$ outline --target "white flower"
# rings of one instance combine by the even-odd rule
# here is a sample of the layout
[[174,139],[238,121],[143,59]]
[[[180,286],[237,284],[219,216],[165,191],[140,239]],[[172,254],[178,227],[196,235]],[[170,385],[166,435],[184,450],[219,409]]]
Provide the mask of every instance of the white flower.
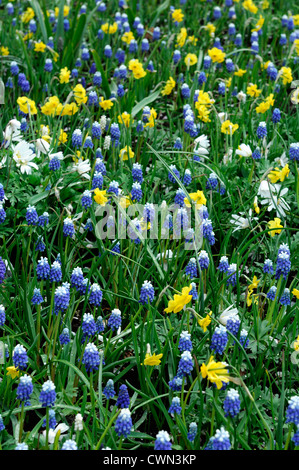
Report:
[[40,153],[46,154],[48,153],[50,148],[50,144],[45,140],[41,138],[36,140],[36,147],[38,152],[37,155],[38,159],[40,157]]
[[241,157],[250,157],[252,155],[252,151],[249,145],[245,144],[241,143],[243,144],[240,144],[239,148],[235,153]]
[[237,308],[233,308],[233,305],[230,306],[222,312],[219,318],[220,323],[225,326],[226,326],[228,318],[233,317],[237,317],[238,315],[238,310]]
[[221,124],[226,121],[228,116],[227,113],[223,112],[222,113],[218,113],[218,118],[219,116],[220,122]]
[[251,226],[252,221],[254,220],[258,220],[258,218],[256,217],[252,217],[252,209],[250,209],[248,213],[248,217],[244,217],[242,216],[247,214],[243,212],[240,212],[240,215],[233,214],[230,223],[236,227],[233,231],[234,232],[238,230],[245,229]]
[[278,157],[274,160],[279,166],[283,167],[282,168],[286,166],[289,162],[288,157],[287,159],[286,154],[284,151],[282,155],[280,156],[282,157]]
[[26,173],[27,174],[31,174],[32,170],[32,168],[38,169],[38,166],[33,162],[32,161],[35,157],[35,155],[29,145],[26,141],[22,141],[17,144],[17,145],[12,147],[13,151],[13,158],[15,161],[18,168],[20,168],[22,174]]
[[75,416],[75,420],[74,429],[75,431],[79,431],[83,430],[83,418],[81,414],[79,413]]
[[223,158],[223,162],[226,166],[227,164],[228,163],[232,161],[233,149],[231,148],[229,148],[227,152],[225,154]]
[[71,171],[74,172],[78,172],[80,176],[81,176],[89,180],[90,179],[90,175],[88,174],[91,170],[91,166],[89,161],[87,160],[78,159],[78,163],[74,164]]
[[111,137],[109,136],[105,136],[103,147],[106,151],[107,150],[110,148],[111,141]]
[[3,167],[4,169],[4,167],[6,163],[7,158],[5,155],[5,158],[4,156],[0,162],[0,171]]
[[195,147],[194,148],[194,152],[198,155],[207,155],[209,154],[209,150],[210,142],[206,135],[201,135],[194,140]]
[[10,120],[6,127],[4,133],[3,131],[3,135],[5,142],[5,148],[7,148],[12,141],[18,142],[22,140],[22,136],[20,132],[20,128],[21,124],[18,120],[14,119]]
[[240,102],[245,103],[247,98],[246,94],[242,91],[241,91],[237,94],[237,98]]
[[[48,440],[49,445],[54,443],[57,432],[60,431],[60,433],[59,440],[60,440],[64,437],[62,434],[67,432],[69,428],[69,426],[68,426],[63,423],[61,423],[53,430],[54,429],[49,429]],[[43,431],[43,436],[46,437],[46,431],[47,430]]]
[[106,127],[107,119],[105,115],[102,115],[100,119],[100,124],[102,134],[104,132]]

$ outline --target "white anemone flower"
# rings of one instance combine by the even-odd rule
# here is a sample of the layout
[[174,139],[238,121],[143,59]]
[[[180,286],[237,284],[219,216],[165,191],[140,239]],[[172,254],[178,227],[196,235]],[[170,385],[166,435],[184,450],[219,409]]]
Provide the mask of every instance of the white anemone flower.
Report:
[[230,306],[222,312],[219,318],[220,323],[225,326],[226,326],[227,322],[228,319],[232,317],[237,317],[238,315],[238,310],[237,308],[233,308],[233,305]]
[[269,212],[276,209],[276,217],[286,217],[286,211],[290,211],[290,207],[283,197],[288,193],[288,188],[283,188],[281,191],[281,185],[277,184],[273,184],[275,185],[271,185],[272,191],[267,194],[265,191],[264,195],[264,199],[261,200],[261,204],[268,206],[267,210]]
[[5,142],[5,149],[9,146],[11,142],[18,142],[22,140],[22,135],[20,132],[21,123],[17,119],[13,119],[8,122],[8,123],[3,133],[3,135]]
[[71,172],[77,172],[80,176],[89,180],[90,179],[90,175],[88,174],[91,170],[91,166],[89,161],[87,160],[85,160],[79,159],[77,163],[73,165]]
[[[63,434],[67,432],[69,428],[70,427],[63,423],[61,423],[54,428],[56,429],[49,429],[48,438],[48,442],[49,444],[53,444],[55,440],[57,432],[60,431],[59,440],[60,440],[64,437]],[[46,431],[47,430],[43,431],[43,435],[46,439]]]
[[242,91],[241,91],[237,94],[237,98],[241,103],[245,103],[247,98],[247,95]]
[[207,136],[205,135],[201,135],[194,140],[195,147],[194,148],[194,152],[198,155],[208,155],[209,153],[210,142]]
[[32,170],[32,168],[38,169],[38,166],[32,161],[35,157],[36,156],[26,141],[22,141],[17,144],[17,145],[12,147],[13,151],[13,158],[16,163],[16,166],[21,169],[20,170],[22,174],[26,173],[27,175],[31,174]]
[[239,148],[235,153],[241,157],[250,157],[252,155],[252,151],[249,145],[243,143],[241,144],[240,144]]
[[40,153],[47,154],[49,154],[48,153],[50,149],[50,145],[47,141],[42,138],[40,138],[36,140],[37,155],[38,159],[40,157]]
[[251,208],[248,212],[248,216],[249,217],[243,217],[243,215],[247,215],[246,213],[240,211],[240,215],[234,214],[232,216],[230,223],[236,227],[233,231],[234,232],[238,230],[240,230],[248,228],[252,225],[252,221],[257,220],[259,219],[256,217],[252,217],[252,210]]
[[277,165],[281,166],[282,168],[286,166],[289,162],[289,161],[286,155],[286,152],[282,152],[284,153],[279,157],[278,157],[273,161],[275,161]]
[[220,112],[222,113],[218,113],[218,118],[219,116],[220,122],[221,124],[227,120],[228,116],[228,114],[224,112]]
[[64,158],[64,156],[62,152],[60,150],[59,152],[53,153],[52,152],[48,155],[50,160],[50,162],[53,158],[57,158],[59,160],[63,160]]

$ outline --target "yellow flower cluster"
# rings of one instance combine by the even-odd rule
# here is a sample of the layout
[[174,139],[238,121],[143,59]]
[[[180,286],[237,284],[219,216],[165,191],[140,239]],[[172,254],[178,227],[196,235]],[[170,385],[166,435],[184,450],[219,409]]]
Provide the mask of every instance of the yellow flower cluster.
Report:
[[106,23],[101,26],[102,31],[107,34],[115,34],[118,29],[118,24],[115,22],[111,25],[108,24],[110,23]]
[[281,233],[281,229],[284,227],[281,224],[281,219],[279,218],[274,218],[274,220],[268,222],[268,225],[271,230],[271,231],[267,232],[273,237],[277,234]]
[[186,28],[181,28],[181,29],[177,36],[177,46],[182,47],[183,47],[186,41],[188,35],[187,32]]
[[43,52],[41,53],[45,52],[47,46],[41,41],[37,42],[35,42],[35,44],[34,51],[37,52]]
[[131,121],[131,116],[128,112],[124,111],[121,115],[118,116],[118,121],[120,124],[124,124],[128,129],[132,123],[134,122],[133,119]]
[[274,105],[274,95],[272,94],[270,94],[267,98],[256,107],[256,113],[265,113],[268,109],[269,111],[270,107]]
[[222,50],[215,47],[212,47],[214,48],[208,50],[208,54],[211,58],[213,63],[222,63],[224,60],[226,55]]
[[129,70],[131,70],[135,79],[139,79],[145,77],[146,75],[146,73],[144,69],[143,70],[143,65],[140,63],[138,59],[131,59],[129,63]]
[[[247,306],[251,306],[252,304],[252,295],[254,290],[257,289],[258,285],[260,281],[260,279],[259,281],[255,275],[253,278],[252,284],[250,284],[248,288],[247,299]],[[255,296],[255,304],[257,301],[257,296]]]
[[245,0],[242,4],[245,10],[249,11],[254,14],[257,13],[258,9],[255,4],[254,4],[252,0]]
[[101,107],[101,108],[105,110],[105,111],[111,109],[113,107],[113,103],[112,100],[109,99],[105,100],[103,99],[105,98],[101,97],[99,104]]
[[210,37],[214,37],[215,32],[216,28],[212,23],[207,23],[207,24],[204,28],[209,31],[209,33]]
[[288,177],[290,172],[289,165],[287,164],[280,170],[279,168],[275,168],[275,170],[272,170],[268,176],[269,180],[274,184],[278,181],[280,180],[282,182],[284,181],[286,177]]
[[203,378],[207,377],[209,381],[216,384],[217,388],[217,389],[221,389],[223,385],[223,383],[228,383],[229,381],[229,377],[228,375],[229,373],[227,369],[227,364],[222,362],[218,362],[214,361],[214,357],[212,356],[211,356],[207,365],[203,363],[201,367],[201,373]]
[[135,39],[133,34],[132,31],[128,31],[130,32],[125,32],[121,38],[122,41],[129,45],[131,41]]
[[80,105],[87,102],[86,90],[85,89],[81,84],[78,84],[73,88],[74,98],[77,104]]
[[[132,158],[134,157],[134,153],[131,148],[130,146],[126,146],[120,150],[119,157],[124,161],[128,160],[128,158]],[[128,151],[129,149],[129,153]]]
[[172,312],[177,313],[181,311],[187,303],[188,304],[192,299],[192,295],[190,295],[190,291],[192,290],[192,285],[188,286],[190,287],[184,287],[181,292],[181,294],[176,294],[174,295],[174,299],[169,301],[168,306],[164,311],[167,313],[171,313]]
[[26,24],[30,22],[34,17],[35,15],[34,10],[30,7],[28,7],[26,11],[22,14],[21,19],[22,22]]
[[68,103],[64,104],[60,103],[59,98],[56,96],[51,96],[45,104],[41,107],[41,111],[44,115],[51,116],[67,116],[65,115],[71,116],[75,114],[78,110],[79,109],[76,103]]
[[34,101],[25,96],[24,96],[17,98],[17,104],[18,104],[20,109],[23,113],[28,114],[34,115],[37,114],[37,110],[36,105]]
[[188,67],[192,66],[197,63],[197,58],[196,54],[190,53],[188,53],[187,56],[186,56],[184,61],[187,66]]
[[292,82],[293,80],[292,71],[290,67],[282,67],[279,72],[279,76],[281,77],[284,85],[288,85],[287,84]]
[[233,135],[235,131],[239,128],[239,126],[238,124],[234,124],[229,120],[227,120],[222,123],[221,130],[222,133],[227,134]]
[[248,88],[247,86],[247,92],[246,90],[247,95],[248,95],[254,98],[258,97],[261,93],[262,90],[258,89],[256,84],[249,84]]
[[198,96],[198,98],[195,104],[195,108],[197,109],[199,119],[203,121],[204,122],[209,122],[211,121],[209,117],[211,104],[212,105],[215,101],[211,99],[208,93],[203,91],[204,90],[200,90]]
[[60,72],[59,79],[61,84],[66,83],[68,83],[70,79],[71,71],[66,67],[60,70]]
[[155,109],[153,108],[151,108],[150,112],[150,116],[148,116],[148,121],[145,125],[144,127],[146,127],[153,128],[155,124],[155,120],[157,117],[157,113]]
[[170,78],[166,81],[166,84],[162,91],[161,92],[162,96],[169,95],[170,95],[172,91],[175,87],[176,83],[174,79],[172,77],[168,77]]
[[184,14],[183,14],[181,9],[174,9],[172,13],[172,17],[173,21],[178,23],[182,22],[184,18]]

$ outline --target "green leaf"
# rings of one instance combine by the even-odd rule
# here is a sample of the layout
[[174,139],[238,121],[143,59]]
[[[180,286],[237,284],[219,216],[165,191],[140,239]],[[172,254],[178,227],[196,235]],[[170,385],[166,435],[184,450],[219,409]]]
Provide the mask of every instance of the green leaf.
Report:
[[101,59],[97,52],[93,48],[92,52],[96,65],[97,68],[100,72],[102,76],[102,87],[106,94],[106,98],[110,97],[110,93],[111,95],[109,84],[107,79],[106,74],[103,68],[101,61]]
[[158,90],[147,97],[143,99],[143,100],[136,104],[132,110],[131,114],[133,118],[137,115],[139,111],[141,111],[144,107],[148,105],[157,99],[160,94],[160,90]]

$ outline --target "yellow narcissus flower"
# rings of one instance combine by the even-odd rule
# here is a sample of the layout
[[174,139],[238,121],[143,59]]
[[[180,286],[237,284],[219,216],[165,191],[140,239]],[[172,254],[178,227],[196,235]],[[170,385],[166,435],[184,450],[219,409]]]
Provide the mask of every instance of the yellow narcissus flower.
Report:
[[234,124],[229,120],[227,120],[223,122],[221,128],[221,132],[225,134],[229,134],[233,135],[235,131],[239,128],[239,126],[238,124]]
[[41,41],[37,42],[35,42],[35,44],[34,51],[37,52],[43,52],[41,53],[45,52],[47,46]]
[[71,116],[77,113],[79,109],[75,102],[71,103],[69,103],[62,105],[64,104],[59,103],[56,109],[56,115],[59,116]]
[[188,36],[188,42],[189,42],[194,45],[196,45],[198,41],[198,37],[197,39],[194,35],[192,36]]
[[50,96],[48,100],[41,108],[41,112],[45,115],[49,116],[53,116],[56,114],[56,110],[60,102],[59,103],[59,98],[56,96]]
[[108,199],[106,196],[106,190],[101,190],[98,188],[97,187],[94,191],[94,199],[96,203],[102,206],[106,206],[105,205],[108,200]]
[[80,105],[87,102],[86,90],[85,89],[81,84],[78,84],[73,88],[74,98],[77,104]]
[[257,276],[254,276],[253,279],[252,284],[249,285],[248,289],[252,291],[252,290],[257,288],[260,281],[260,280],[257,279]]
[[118,115],[118,121],[120,124],[124,124],[128,129],[130,126],[134,121],[135,120],[131,120],[131,115],[125,111],[120,115]]
[[198,320],[199,327],[200,326],[202,328],[204,333],[207,331],[207,328],[211,322],[211,318],[212,312],[211,310],[208,315],[200,320]]
[[170,95],[172,91],[175,87],[176,83],[174,79],[172,77],[168,77],[170,78],[168,79],[165,86],[161,92],[162,96],[169,95]]
[[247,87],[246,94],[254,98],[258,97],[261,93],[262,90],[258,89],[256,84],[251,84]]
[[19,370],[13,366],[11,366],[6,368],[7,372],[6,376],[11,376],[12,380],[13,379],[19,376]]
[[188,53],[184,60],[184,61],[187,66],[188,67],[192,66],[197,63],[197,58],[196,54]]
[[112,25],[110,25],[107,23],[103,24],[101,27],[102,31],[107,34],[115,34],[118,29],[118,25],[115,21]]
[[[119,157],[124,161],[128,160],[128,158],[132,158],[134,157],[134,153],[131,148],[130,146],[128,147],[124,147],[124,148],[120,150]],[[129,157],[128,156],[128,148],[129,150]]]
[[129,197],[125,196],[123,197],[121,197],[119,202],[120,208],[121,206],[124,210],[125,209],[129,207],[131,203]]
[[60,70],[60,72],[59,79],[61,84],[66,83],[68,83],[70,79],[71,71],[66,67]]
[[258,202],[257,197],[256,195],[254,199],[254,203],[253,206],[254,204],[254,209],[257,214],[261,213],[260,212],[260,209],[258,205]]
[[58,140],[58,145],[59,145],[63,144],[67,142],[67,134],[68,133],[64,132],[61,128],[60,133]]
[[257,13],[258,9],[255,4],[254,4],[252,0],[245,0],[242,4],[245,10],[247,10],[254,14]]
[[255,32],[261,31],[260,30],[264,24],[264,20],[265,21],[263,17],[262,16],[261,14],[259,18],[259,19],[256,24],[255,28],[254,28],[250,31]]
[[[63,13],[64,17],[68,16],[70,8],[66,5],[63,8]],[[57,7],[55,7],[54,11],[56,19],[58,17],[59,13],[59,8]]]
[[235,74],[233,75],[240,77],[242,77],[245,73],[246,75],[247,70],[243,69],[239,69],[233,73]]
[[23,96],[24,97],[19,97],[17,100],[17,104],[19,105],[20,109],[23,113],[28,114],[34,115],[37,114],[37,110],[36,107],[35,102],[27,97]]
[[281,229],[284,227],[281,224],[281,219],[279,218],[274,218],[274,220],[268,222],[268,225],[271,230],[271,231],[267,232],[273,237],[277,234],[281,233]]
[[196,108],[198,111],[198,116],[201,121],[206,122],[211,122],[210,117],[209,119],[210,110],[204,105],[198,105],[198,107],[196,103]]
[[163,358],[163,354],[160,354],[156,355],[155,353],[152,355],[148,353],[147,353],[145,357],[143,365],[147,365],[152,366],[160,365],[161,361],[162,356]]
[[135,79],[139,79],[144,77],[146,74],[141,63],[140,63],[138,59],[131,59],[129,63],[129,67],[128,67],[133,73]]
[[27,33],[25,36],[24,34],[23,41],[25,41],[32,38],[33,37],[33,33],[31,32]]
[[294,43],[293,44],[295,45],[295,49],[298,56],[299,54],[299,39],[295,39]]
[[155,120],[157,117],[157,113],[154,108],[151,108],[150,112],[150,116],[148,116],[148,122],[146,123],[144,127],[148,127],[153,128],[155,124]]
[[208,23],[204,28],[209,31],[209,33],[210,37],[214,37],[214,35],[216,28],[212,23]]
[[269,107],[274,105],[274,95],[272,94],[270,94],[266,99],[257,106],[256,111],[258,113],[264,113],[270,109],[271,108]]
[[279,179],[282,183],[284,181],[287,176],[288,178],[290,171],[289,166],[287,163],[280,171],[279,168],[276,168],[269,173],[268,177],[272,184],[273,183],[274,185]]
[[[190,193],[189,196],[193,202],[194,201],[196,204],[196,208],[198,208],[202,205],[206,205],[206,199],[204,194],[203,191],[198,190],[198,191],[194,193]],[[191,207],[191,205],[187,197],[186,199],[185,197],[184,202],[186,207]]]
[[[292,290],[292,294],[298,299],[299,299],[299,290],[295,288]],[[298,336],[297,341],[299,338]]]
[[186,41],[187,37],[187,32],[186,28],[181,28],[180,33],[178,33],[177,38],[177,46],[182,47],[183,47]]
[[213,358],[213,356],[211,356],[207,365],[203,363],[201,367],[201,373],[203,378],[207,377],[209,381],[216,384],[217,388],[217,389],[221,389],[223,384],[224,383],[228,383],[229,379],[228,375],[229,373],[227,369],[227,364],[222,362],[215,362]]
[[125,32],[121,38],[121,40],[127,44],[130,44],[131,41],[135,39],[133,34],[132,31],[128,31],[130,32]]
[[215,47],[213,48],[208,50],[208,54],[211,58],[213,63],[221,63],[224,61],[226,54],[221,50]]
[[288,85],[287,84],[292,82],[293,80],[292,71],[290,67],[282,67],[279,72],[279,76],[281,77],[284,85]]
[[[293,348],[296,350],[294,351],[298,351],[299,349],[299,335],[293,344]],[[297,291],[298,293],[299,295],[299,291]],[[298,298],[299,298],[299,297],[295,296]],[[296,290],[295,288],[294,290]]]
[[105,111],[111,109],[113,107],[113,103],[110,99],[106,100],[105,101],[103,97],[102,96],[99,102],[99,106],[100,104],[101,108],[105,110]]
[[9,49],[7,47],[1,46],[1,55],[4,56],[8,56],[9,54]]
[[174,9],[172,13],[172,17],[173,21],[179,23],[183,21],[184,15],[182,12],[182,9]]
[[176,294],[174,295],[174,299],[169,301],[168,306],[164,311],[167,313],[171,313],[172,312],[177,313],[181,311],[187,303],[188,304],[192,299],[192,295],[189,294],[192,289],[192,285],[188,286],[190,287],[184,287],[181,292],[181,294]]
[[28,7],[26,11],[22,14],[21,19],[22,22],[26,24],[29,23],[31,19],[33,19],[35,15],[34,10],[30,7]]
[[197,100],[195,104],[196,109],[198,109],[198,107],[202,105],[207,106],[211,106],[214,102],[215,101],[211,99],[208,93],[203,91],[204,90],[200,90],[198,96]]

